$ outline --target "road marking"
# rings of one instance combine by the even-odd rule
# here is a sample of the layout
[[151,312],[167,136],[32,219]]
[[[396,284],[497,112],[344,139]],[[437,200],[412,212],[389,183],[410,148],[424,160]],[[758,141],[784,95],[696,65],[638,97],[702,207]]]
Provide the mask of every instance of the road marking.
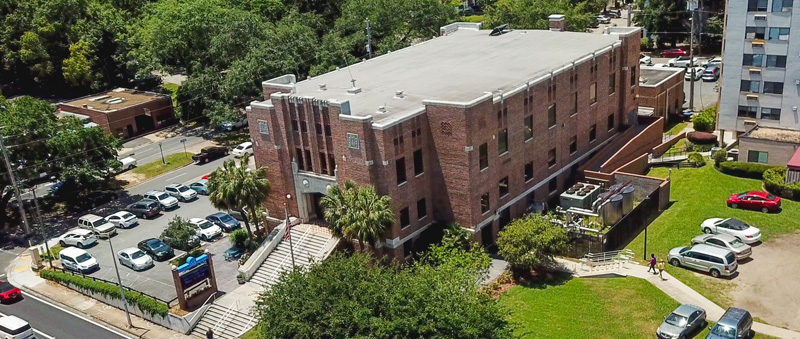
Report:
[[27,270],[31,267],[28,266],[26,266],[24,267],[15,268],[13,271],[14,273],[22,271]]
[[[133,338],[118,331],[107,326],[97,322],[89,319],[81,315],[63,308],[48,301],[42,299],[36,296],[26,292],[25,297],[34,299],[49,306],[57,309],[63,312],[85,321],[112,333],[113,333],[123,338],[132,339]],[[51,338],[55,337],[48,337]]]
[[5,278],[6,276],[6,274],[2,273],[4,274],[0,274],[0,278]]
[[[38,335],[45,337],[49,339],[55,339],[55,337],[53,336],[51,336],[39,330],[35,329],[32,330]],[[6,315],[2,313],[0,313],[0,316],[4,317],[8,315]]]
[[178,178],[188,173],[185,172],[183,173],[178,175],[172,178],[165,180],[169,182],[169,181],[173,181],[173,180]]

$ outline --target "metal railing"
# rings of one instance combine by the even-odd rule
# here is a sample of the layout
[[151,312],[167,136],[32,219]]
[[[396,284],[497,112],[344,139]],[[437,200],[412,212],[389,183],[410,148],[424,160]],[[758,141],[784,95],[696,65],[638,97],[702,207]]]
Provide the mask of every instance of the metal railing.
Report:
[[[84,278],[93,279],[91,280],[101,282],[117,286],[119,283],[99,278],[97,278],[92,276],[88,276],[81,272],[76,272],[62,268],[56,267],[52,267],[52,269],[71,274],[71,275],[80,276]],[[144,292],[137,290],[131,288],[124,285],[122,285],[123,288],[129,291],[135,292],[163,303],[170,307],[172,306],[171,303],[177,300],[177,297],[169,301],[166,301],[162,299]]]
[[[204,303],[197,309],[199,310],[206,306],[212,298],[216,299],[215,298],[218,293],[212,293],[214,294],[210,295]],[[193,320],[199,315],[204,315],[207,310],[207,309],[201,312],[196,312],[188,321],[189,324],[192,324]],[[191,328],[190,331],[191,333]]]
[[252,328],[251,326],[256,318],[251,315],[250,314],[250,318],[243,328],[243,329],[237,336],[237,337],[241,337]]
[[213,328],[212,332],[219,332],[220,330],[220,325],[225,324],[227,319],[234,309],[234,306],[238,312],[238,310],[240,306],[240,302],[241,301],[237,300],[235,302],[230,305],[221,319],[217,322]]
[[[271,280],[275,280],[277,275],[282,273],[282,268],[286,265],[286,261],[291,259],[291,254],[285,256],[273,273],[270,277]],[[305,231],[300,239],[297,243],[298,247],[302,244],[307,236],[310,232],[311,228],[309,227]],[[288,229],[287,232],[289,232]]]
[[611,251],[599,253],[589,253],[579,260],[581,264],[581,268],[584,269],[584,265],[588,267],[588,271],[592,271],[596,268],[603,268],[607,269],[620,268],[624,268],[627,263],[634,258],[634,252],[629,249],[624,249],[622,250]]

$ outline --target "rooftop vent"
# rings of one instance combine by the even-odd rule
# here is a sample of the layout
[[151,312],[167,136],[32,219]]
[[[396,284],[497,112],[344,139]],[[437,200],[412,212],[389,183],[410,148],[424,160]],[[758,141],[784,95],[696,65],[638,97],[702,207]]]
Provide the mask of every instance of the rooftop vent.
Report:
[[387,113],[386,106],[382,105],[380,106],[379,107],[377,113]]
[[549,21],[549,27],[550,31],[565,31],[565,15],[561,14],[553,14],[548,17]]
[[110,95],[101,95],[103,96],[94,97],[89,99],[90,102],[93,102],[106,99],[106,98],[110,98]]
[[327,89],[327,88],[326,84],[320,84],[319,86],[319,90],[322,91],[328,90]]
[[503,25],[495,27],[490,33],[490,36],[498,36],[503,34],[508,26],[508,24],[503,24]]
[[117,88],[112,91],[114,92],[123,92],[127,89],[123,88]]
[[361,92],[362,91],[361,88],[357,87],[354,87],[347,89],[347,91],[350,94],[356,94]]
[[403,91],[401,90],[397,90],[399,91],[395,91],[395,98],[404,98],[404,96],[405,96]]
[[122,98],[116,97],[118,98],[114,98],[106,100],[104,103],[109,104],[118,104],[123,102],[125,100]]

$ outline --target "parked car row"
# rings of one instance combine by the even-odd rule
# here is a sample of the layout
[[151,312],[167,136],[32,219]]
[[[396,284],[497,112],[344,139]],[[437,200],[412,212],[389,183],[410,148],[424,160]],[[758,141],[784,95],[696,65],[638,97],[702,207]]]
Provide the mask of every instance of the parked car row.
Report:
[[749,245],[759,242],[761,238],[761,233],[759,229],[735,218],[710,218],[701,223],[700,228],[704,234],[691,239],[692,245],[673,248],[667,256],[669,263],[677,267],[685,267],[708,273],[713,277],[732,276],[737,270],[739,261],[751,256],[753,250]]
[[[688,304],[681,305],[667,316],[656,331],[656,337],[662,339],[685,338],[690,338],[700,332],[708,323],[706,320],[707,315],[705,310],[699,306]],[[727,309],[723,315],[710,330],[709,334],[704,338],[709,339],[738,339],[747,338],[752,335],[751,330],[753,323],[753,319],[750,313],[743,309],[732,307]]]

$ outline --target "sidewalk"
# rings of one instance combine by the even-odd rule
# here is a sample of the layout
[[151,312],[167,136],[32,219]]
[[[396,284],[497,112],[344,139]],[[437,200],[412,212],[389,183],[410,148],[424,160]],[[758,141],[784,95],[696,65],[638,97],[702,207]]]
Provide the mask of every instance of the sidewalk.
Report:
[[[634,262],[629,262],[625,266],[615,270],[590,272],[579,270],[579,263],[557,257],[557,261],[576,276],[581,277],[586,277],[606,275],[613,273],[625,276],[631,276],[647,280],[671,297],[682,304],[691,304],[699,306],[706,310],[708,320],[715,320],[721,318],[725,310],[672,276],[665,270],[663,274],[664,280],[660,279],[659,276],[647,272],[647,267],[638,264]],[[754,322],[752,329],[757,332],[763,334],[776,337],[790,339],[800,339],[800,333],[793,331],[762,323]],[[671,266],[672,269],[677,269]]]
[[118,331],[137,338],[147,338],[160,339],[164,338],[187,339],[191,337],[150,322],[131,314],[133,328],[127,328],[127,320],[124,311],[107,305],[60,285],[41,278],[30,269],[31,259],[30,252],[26,251],[14,260],[7,272],[7,279],[13,285],[21,289],[25,293],[36,296],[62,306],[67,309],[88,318],[102,323]]

